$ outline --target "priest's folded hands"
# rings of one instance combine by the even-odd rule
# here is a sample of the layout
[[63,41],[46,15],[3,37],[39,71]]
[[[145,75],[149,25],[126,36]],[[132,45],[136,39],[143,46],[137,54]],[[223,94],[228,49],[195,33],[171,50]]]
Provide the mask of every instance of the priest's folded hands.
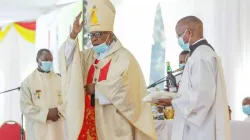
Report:
[[58,109],[56,108],[52,108],[51,110],[50,108],[47,116],[47,120],[52,120],[50,121],[56,122],[60,117],[58,114]]

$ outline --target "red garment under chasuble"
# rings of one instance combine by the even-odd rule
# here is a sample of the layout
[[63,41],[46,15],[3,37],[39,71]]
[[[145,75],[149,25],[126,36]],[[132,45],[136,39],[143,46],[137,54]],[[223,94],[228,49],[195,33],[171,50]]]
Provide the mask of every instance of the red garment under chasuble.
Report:
[[[90,105],[91,101],[91,99],[89,95],[86,95],[85,100],[85,111],[83,125],[81,131],[79,135],[78,140],[97,140],[96,128],[95,123],[95,108]],[[109,68],[111,61],[111,59],[100,71],[99,79],[98,81],[106,80]],[[94,65],[91,65],[88,72],[87,81],[86,83],[89,84],[93,82],[94,75],[95,69]],[[95,64],[98,64],[99,60],[95,60]]]

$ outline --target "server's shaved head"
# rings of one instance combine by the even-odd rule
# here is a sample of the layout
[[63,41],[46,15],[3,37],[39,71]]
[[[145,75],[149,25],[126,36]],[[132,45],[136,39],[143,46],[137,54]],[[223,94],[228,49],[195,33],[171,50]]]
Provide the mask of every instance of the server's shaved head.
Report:
[[188,16],[179,20],[176,25],[176,33],[178,37],[184,36],[183,37],[186,44],[189,40],[190,42],[188,43],[192,44],[196,41],[203,37],[203,25],[202,21],[198,18],[194,16]]
[[245,97],[242,102],[243,107],[245,105],[250,105],[250,97]]
[[196,29],[203,30],[203,25],[202,21],[198,18],[194,16],[188,16],[186,17],[185,17],[179,20],[177,24],[177,26],[181,26],[182,25],[186,26],[191,29]]

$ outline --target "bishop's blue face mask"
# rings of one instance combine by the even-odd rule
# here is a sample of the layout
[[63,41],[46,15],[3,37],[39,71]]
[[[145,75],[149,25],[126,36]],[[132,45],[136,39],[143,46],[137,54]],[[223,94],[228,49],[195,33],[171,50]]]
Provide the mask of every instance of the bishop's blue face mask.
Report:
[[183,38],[185,35],[187,30],[186,30],[183,35],[178,38],[178,42],[182,49],[186,51],[189,51],[190,43],[189,42],[191,38],[190,36],[188,43],[185,43]]
[[242,111],[243,109],[244,114],[249,115],[250,115],[250,106],[248,105],[244,105],[246,106],[242,106]]
[[106,52],[109,48],[109,47],[106,42],[107,42],[108,37],[109,38],[109,34],[105,42],[99,45],[95,46],[92,48],[95,52],[99,54],[102,53]]
[[106,43],[107,42],[105,42],[101,44],[93,47],[93,49],[96,53],[101,54],[99,53],[103,53],[107,51],[109,47]]
[[45,72],[50,72],[53,66],[53,63],[50,61],[40,61],[41,63],[40,68],[41,66],[41,69]]

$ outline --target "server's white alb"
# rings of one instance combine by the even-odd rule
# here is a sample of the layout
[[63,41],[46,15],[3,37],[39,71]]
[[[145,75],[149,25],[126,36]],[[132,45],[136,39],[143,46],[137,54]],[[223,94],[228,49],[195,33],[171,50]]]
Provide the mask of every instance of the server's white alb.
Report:
[[182,96],[172,101],[172,103],[176,112],[173,127],[172,140],[230,140],[229,116],[228,109],[227,96],[222,67],[221,66],[220,60],[215,52],[208,46],[202,45],[197,48],[189,58],[186,64],[184,72],[180,83],[179,92]]

